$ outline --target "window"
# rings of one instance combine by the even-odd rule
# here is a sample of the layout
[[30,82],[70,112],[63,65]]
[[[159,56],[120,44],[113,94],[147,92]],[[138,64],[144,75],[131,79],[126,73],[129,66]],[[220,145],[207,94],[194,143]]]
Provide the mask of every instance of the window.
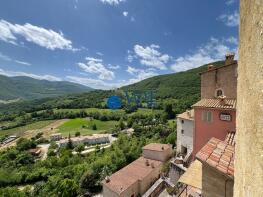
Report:
[[181,123],[184,124],[184,120],[181,120]]
[[205,122],[212,122],[213,120],[212,112],[210,111],[203,111],[202,116],[202,120]]
[[182,134],[184,134],[184,130],[182,128],[181,133]]
[[216,91],[216,95],[214,96],[218,97],[223,95],[223,90],[221,89],[217,89]]

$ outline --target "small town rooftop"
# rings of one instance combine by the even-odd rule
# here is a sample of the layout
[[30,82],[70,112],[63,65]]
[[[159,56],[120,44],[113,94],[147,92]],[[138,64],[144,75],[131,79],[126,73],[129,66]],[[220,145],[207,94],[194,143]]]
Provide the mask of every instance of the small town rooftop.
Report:
[[163,163],[160,161],[154,160],[143,158],[145,157],[140,157],[140,158],[136,160],[112,175],[107,179],[103,181],[104,186],[105,185],[111,190],[120,195],[123,192],[127,190],[127,189],[138,181],[142,180],[155,170],[155,168],[160,166]]
[[165,151],[171,147],[170,145],[166,144],[152,143],[150,144],[149,144],[143,147],[143,150],[146,150],[157,151],[161,152]]
[[234,146],[229,144],[226,142],[215,138],[211,138],[207,144],[197,153],[196,158],[204,164],[206,164],[227,176],[233,179],[234,177]]
[[192,109],[193,110],[189,110],[177,115],[177,118],[179,118],[187,120],[194,120],[194,110]]
[[223,99],[217,98],[219,99],[202,99],[193,105],[192,107],[196,108],[200,107],[201,108],[210,108],[219,109],[232,110],[236,110],[236,99]]

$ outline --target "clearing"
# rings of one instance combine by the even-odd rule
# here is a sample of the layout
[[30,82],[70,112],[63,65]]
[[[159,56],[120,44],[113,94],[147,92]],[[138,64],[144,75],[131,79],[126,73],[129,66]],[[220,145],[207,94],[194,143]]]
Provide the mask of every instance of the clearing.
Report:
[[[115,126],[118,122],[116,121],[102,121],[93,119],[85,118],[78,118],[70,120],[69,120],[59,127],[58,126],[58,131],[60,134],[61,132],[63,136],[68,136],[70,132],[72,136],[73,135],[77,132],[80,132],[82,136],[83,135],[89,135],[99,133],[107,133],[111,131]],[[93,130],[92,127],[95,123],[96,124],[97,130]]]

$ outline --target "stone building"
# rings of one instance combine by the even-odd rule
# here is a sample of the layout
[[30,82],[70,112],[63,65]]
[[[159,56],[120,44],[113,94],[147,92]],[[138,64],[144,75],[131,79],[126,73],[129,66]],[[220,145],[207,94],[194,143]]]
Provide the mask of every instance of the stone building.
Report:
[[103,185],[103,197],[137,197],[138,195],[142,196],[153,184],[160,176],[163,162],[170,158],[172,154],[172,148],[170,145],[162,144],[150,144],[143,147],[143,156],[128,165],[105,179],[102,183]]
[[234,58],[234,53],[229,53],[231,54],[226,54],[225,65],[217,68],[212,65],[208,66],[208,69],[200,74],[201,76],[201,99],[209,99],[218,98],[218,96],[222,96],[223,94],[226,98],[235,99],[236,99],[237,95],[237,62]]

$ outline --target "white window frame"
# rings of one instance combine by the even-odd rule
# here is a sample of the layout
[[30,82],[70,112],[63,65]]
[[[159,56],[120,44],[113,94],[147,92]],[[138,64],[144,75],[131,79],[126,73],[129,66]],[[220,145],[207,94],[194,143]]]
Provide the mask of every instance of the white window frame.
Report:
[[202,121],[209,123],[213,122],[213,115],[212,111],[203,111],[202,114]]

